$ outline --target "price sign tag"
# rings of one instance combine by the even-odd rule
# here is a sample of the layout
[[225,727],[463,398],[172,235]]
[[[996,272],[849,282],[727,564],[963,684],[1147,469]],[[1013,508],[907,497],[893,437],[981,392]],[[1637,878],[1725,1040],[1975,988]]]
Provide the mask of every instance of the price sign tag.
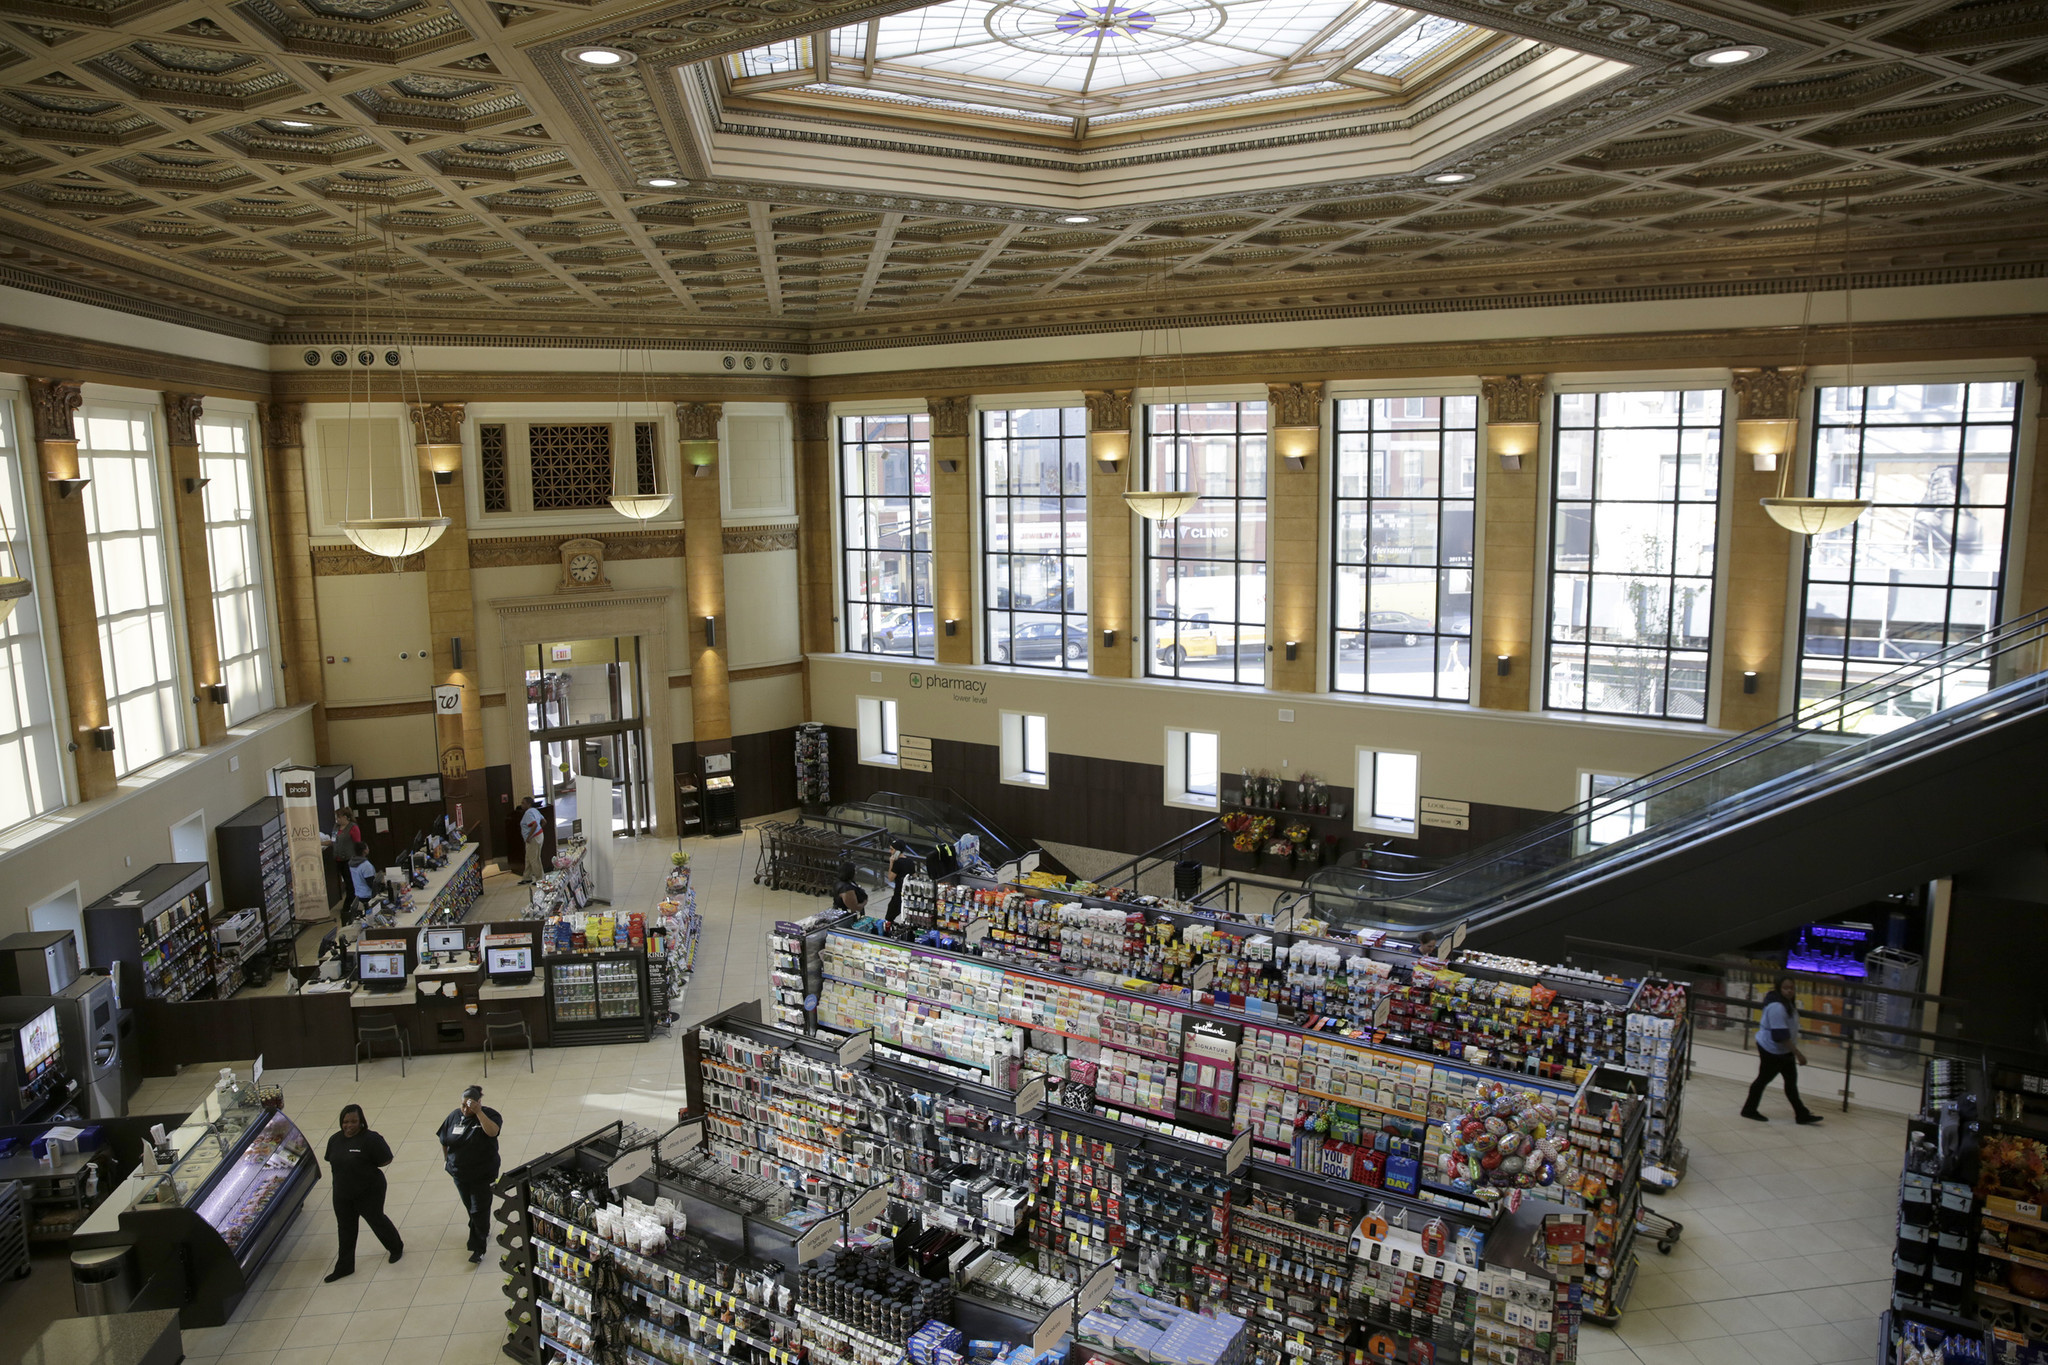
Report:
[[1073,1317],[1073,1306],[1070,1301],[1052,1310],[1033,1333],[1032,1347],[1035,1354],[1052,1350],[1070,1333]]
[[1391,1008],[1391,996],[1382,996],[1375,1006],[1371,1017],[1375,1029],[1384,1029],[1390,1016]]
[[880,1216],[889,1201],[886,1187],[878,1186],[861,1195],[851,1207],[847,1215],[849,1224],[854,1227],[864,1227]]
[[651,1146],[634,1149],[624,1154],[610,1164],[606,1176],[607,1185],[615,1190],[625,1187],[650,1171],[653,1164],[654,1152]]
[[873,1031],[869,1029],[852,1035],[839,1044],[837,1059],[840,1066],[849,1066],[869,1054],[873,1044]]
[[839,1241],[841,1233],[839,1221],[835,1218],[827,1218],[814,1225],[797,1242],[798,1262],[803,1264],[819,1258]]
[[1469,927],[1469,921],[1462,921],[1452,930],[1448,940],[1448,951],[1455,952],[1460,948],[1465,940]]
[[2037,1219],[2042,1218],[2042,1204],[2015,1200],[2015,1211],[2022,1216]]
[[682,1122],[665,1137],[662,1144],[667,1151],[673,1153],[686,1152],[702,1146],[704,1141],[705,1121],[701,1118],[693,1118]]
[[1225,1172],[1229,1174],[1237,1172],[1250,1157],[1252,1139],[1249,1130],[1237,1134],[1226,1153],[1225,1160]]
[[1194,991],[1204,991],[1211,987],[1215,973],[1215,964],[1213,960],[1206,960],[1195,965],[1189,976],[1190,989]]
[[1033,1076],[1025,1081],[1015,1093],[1014,1113],[1018,1117],[1023,1117],[1037,1109],[1046,1099],[1047,1085],[1043,1076]]
[[1076,1299],[1075,1314],[1079,1316],[1092,1311],[1101,1304],[1114,1284],[1118,1269],[1118,1261],[1112,1260],[1099,1267],[1082,1286]]
[[992,919],[985,917],[971,920],[965,925],[962,937],[969,946],[982,944],[989,937]]

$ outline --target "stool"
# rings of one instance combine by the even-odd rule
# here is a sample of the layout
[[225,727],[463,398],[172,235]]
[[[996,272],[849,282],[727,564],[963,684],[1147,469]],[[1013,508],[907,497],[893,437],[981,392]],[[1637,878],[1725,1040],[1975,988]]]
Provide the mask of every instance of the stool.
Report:
[[485,1054],[484,1076],[489,1077],[489,1063],[495,1047],[501,1036],[509,1042],[523,1041],[528,1052],[529,1072],[534,1072],[533,1042],[523,1015],[516,1011],[495,1011],[484,1016]]
[[366,1058],[374,1059],[374,1042],[387,1039],[398,1045],[402,1079],[411,1054],[410,1037],[392,1013],[365,1013],[358,1018],[356,1026],[355,1071],[356,1078],[360,1079],[360,1062]]

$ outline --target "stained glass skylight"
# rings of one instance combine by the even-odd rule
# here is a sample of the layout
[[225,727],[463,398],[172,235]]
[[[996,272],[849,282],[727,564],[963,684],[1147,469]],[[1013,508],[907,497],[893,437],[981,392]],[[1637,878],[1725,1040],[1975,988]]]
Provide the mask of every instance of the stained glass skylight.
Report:
[[1040,122],[1047,114],[1070,120],[1196,110],[1229,103],[1343,89],[1394,94],[1465,39],[1489,37],[1488,31],[1374,0],[944,0],[933,5],[834,30],[827,41],[827,78],[820,82],[809,39],[757,48],[725,59],[736,94],[755,88],[841,98],[863,91],[897,105],[924,105],[937,112],[1017,112]]

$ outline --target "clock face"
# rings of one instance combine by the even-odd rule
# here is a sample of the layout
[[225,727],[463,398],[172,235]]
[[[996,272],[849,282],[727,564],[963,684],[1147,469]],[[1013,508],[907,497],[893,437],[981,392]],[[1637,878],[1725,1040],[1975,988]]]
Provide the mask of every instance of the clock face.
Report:
[[568,574],[570,579],[577,583],[589,584],[597,581],[600,573],[600,564],[596,555],[586,552],[578,552],[570,557],[568,564]]

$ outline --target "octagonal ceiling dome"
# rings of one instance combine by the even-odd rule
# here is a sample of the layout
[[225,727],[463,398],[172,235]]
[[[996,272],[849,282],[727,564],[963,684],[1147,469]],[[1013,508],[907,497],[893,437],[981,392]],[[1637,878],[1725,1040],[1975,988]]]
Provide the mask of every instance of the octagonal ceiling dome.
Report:
[[693,118],[699,177],[761,178],[888,193],[945,192],[1066,212],[1096,212],[1180,196],[1199,188],[1221,193],[1417,174],[1452,162],[1460,150],[1629,73],[1625,64],[1378,0],[944,0],[935,4],[729,54],[679,72]]

